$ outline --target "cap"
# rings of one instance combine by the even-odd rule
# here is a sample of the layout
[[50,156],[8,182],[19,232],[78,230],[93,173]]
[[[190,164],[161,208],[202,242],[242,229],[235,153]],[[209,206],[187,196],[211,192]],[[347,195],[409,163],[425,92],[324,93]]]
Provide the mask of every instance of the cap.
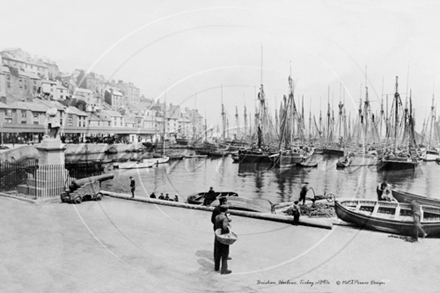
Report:
[[228,206],[226,205],[220,205],[220,211],[222,212],[226,212],[228,210]]

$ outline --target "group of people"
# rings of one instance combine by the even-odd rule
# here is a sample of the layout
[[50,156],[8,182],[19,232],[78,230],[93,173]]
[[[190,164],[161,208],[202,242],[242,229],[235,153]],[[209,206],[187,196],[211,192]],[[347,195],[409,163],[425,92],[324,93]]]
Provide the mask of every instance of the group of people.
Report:
[[[170,194],[166,193],[165,197],[162,192],[157,198],[154,192],[153,191],[150,195],[150,198],[154,199],[158,198],[157,199],[163,200],[179,202],[178,196],[179,195],[175,194],[174,198],[169,197],[169,195]],[[135,181],[132,176],[129,177],[130,181],[130,186],[131,194],[132,194],[131,198],[134,198],[134,193],[136,188],[136,184]]]
[[165,200],[178,202],[179,201],[177,193],[174,197],[174,199],[170,197],[168,193],[166,193],[165,197],[162,192],[161,194],[160,192],[160,194],[157,198],[154,192],[153,191],[150,195],[150,198],[155,199]]

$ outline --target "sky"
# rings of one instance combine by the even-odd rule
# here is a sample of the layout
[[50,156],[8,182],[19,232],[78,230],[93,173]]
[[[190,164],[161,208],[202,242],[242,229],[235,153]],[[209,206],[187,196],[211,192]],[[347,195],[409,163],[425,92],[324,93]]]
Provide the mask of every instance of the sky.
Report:
[[433,95],[436,106],[440,95],[440,72],[439,68],[440,30],[440,3],[436,1],[391,0],[273,1],[268,0],[230,1],[191,0],[185,1],[149,0],[138,1],[92,0],[56,1],[48,0],[20,1],[4,0],[0,17],[0,50],[19,47],[33,55],[46,57],[56,62],[62,72],[71,72],[75,69],[82,69],[104,75],[106,79],[133,82],[145,97],[191,108],[198,108],[200,113],[207,118],[208,124],[221,124],[221,103],[225,104],[230,126],[234,125],[236,108],[242,120],[245,105],[249,114],[255,112],[259,87],[263,83],[270,111],[278,109],[283,96],[289,94],[288,75],[293,78],[296,102],[302,104],[307,116],[309,112],[318,117],[321,110],[325,116],[328,102],[335,108],[341,100],[352,117],[356,115],[360,99],[365,99],[365,86],[367,85],[373,111],[378,111],[382,98],[390,104],[395,90],[396,75],[399,79],[399,91],[404,99],[411,91],[416,117],[416,129],[420,130],[429,113]]

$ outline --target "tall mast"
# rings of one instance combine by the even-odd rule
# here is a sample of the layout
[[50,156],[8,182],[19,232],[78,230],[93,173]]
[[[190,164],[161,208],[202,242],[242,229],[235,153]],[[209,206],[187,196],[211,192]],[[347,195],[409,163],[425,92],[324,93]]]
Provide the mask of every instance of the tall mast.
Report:
[[397,153],[397,141],[398,123],[398,110],[399,98],[400,96],[398,92],[398,78],[396,75],[396,80],[395,89],[396,87],[395,96],[395,119],[394,144],[394,152]]
[[164,131],[162,145],[162,155],[166,154],[165,153],[165,144],[166,128],[166,118],[167,120],[166,115],[166,91],[165,89],[164,98],[164,117],[163,115],[164,119]]
[[224,107],[223,100],[223,87],[221,84],[221,101],[222,113],[221,111],[222,119],[222,128],[223,126],[222,138],[223,142],[225,140],[226,130],[226,120]]
[[247,134],[247,117],[246,104],[244,107],[244,135],[246,138]]

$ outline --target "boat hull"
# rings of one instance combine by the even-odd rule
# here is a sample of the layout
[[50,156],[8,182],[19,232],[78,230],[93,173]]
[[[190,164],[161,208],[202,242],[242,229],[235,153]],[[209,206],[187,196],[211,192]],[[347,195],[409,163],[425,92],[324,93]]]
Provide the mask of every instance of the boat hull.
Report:
[[[187,199],[187,202],[191,204],[203,204],[205,196],[208,192],[200,192],[200,193],[189,195]],[[234,192],[215,192],[215,196],[216,198],[220,196],[234,197],[237,196],[238,198],[238,194]]]
[[381,159],[377,164],[377,170],[380,171],[384,171],[403,170],[413,170],[417,167],[418,163],[416,160],[395,160]]
[[438,152],[434,151],[426,151],[423,155],[422,159],[424,160],[422,161],[436,161],[439,157],[440,159],[440,156]]
[[[342,220],[356,225],[360,227],[383,232],[390,233],[413,236],[415,231],[413,218],[410,204],[365,200],[339,200],[335,202],[335,211],[338,217]],[[422,212],[421,224],[426,233],[433,235],[440,235],[440,207],[422,206]]]
[[413,200],[417,200],[420,204],[427,205],[437,206],[440,207],[440,200],[438,199],[428,198],[428,197],[410,193],[403,191],[393,189],[392,192],[394,198],[398,201],[404,203],[409,203]]
[[[258,212],[265,213],[272,213],[272,204],[269,200],[261,199],[251,199],[233,196],[228,198],[228,200],[227,204],[229,209],[238,210]],[[216,200],[213,202],[209,205],[214,207],[219,205],[219,200]]]
[[113,166],[116,167],[119,169],[135,169],[150,168],[154,166],[156,164],[154,163],[139,162],[131,161],[126,161],[128,162],[118,163]]
[[270,154],[268,153],[261,152],[243,151],[239,151],[238,156],[238,162],[241,163],[272,163],[272,161],[270,158]]
[[322,148],[322,153],[323,155],[338,156],[342,157],[344,155],[344,151],[343,149],[335,148]]

